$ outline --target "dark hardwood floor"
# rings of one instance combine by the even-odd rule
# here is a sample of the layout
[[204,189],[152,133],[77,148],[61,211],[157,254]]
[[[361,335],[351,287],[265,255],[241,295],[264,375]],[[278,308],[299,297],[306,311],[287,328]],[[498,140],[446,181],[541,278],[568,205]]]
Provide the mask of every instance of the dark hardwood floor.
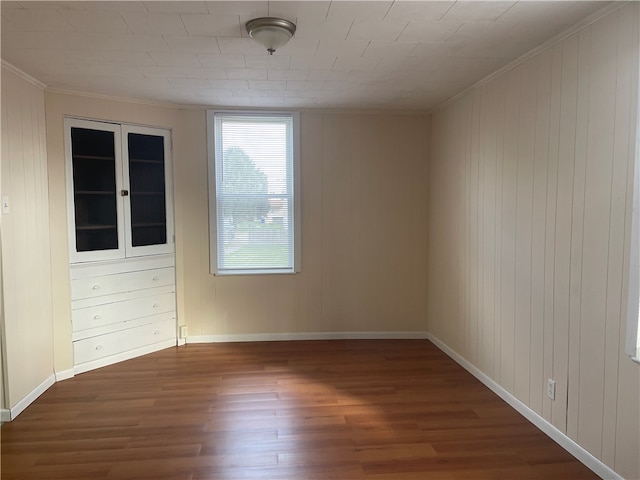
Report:
[[66,479],[239,480],[243,479],[284,480],[338,480],[583,479],[598,478],[427,340],[376,340],[244,343],[193,345],[173,348],[76,376],[54,385],[14,421],[1,427],[1,473],[5,480]]

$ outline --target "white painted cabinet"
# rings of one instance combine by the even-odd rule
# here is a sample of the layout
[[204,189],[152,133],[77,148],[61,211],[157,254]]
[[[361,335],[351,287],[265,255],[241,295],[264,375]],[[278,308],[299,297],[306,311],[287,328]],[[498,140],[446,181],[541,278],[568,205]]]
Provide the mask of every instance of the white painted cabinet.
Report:
[[74,370],[78,373],[150,352],[176,344],[175,280],[170,132],[163,129],[77,119],[65,119],[69,224],[69,236],[74,364]]

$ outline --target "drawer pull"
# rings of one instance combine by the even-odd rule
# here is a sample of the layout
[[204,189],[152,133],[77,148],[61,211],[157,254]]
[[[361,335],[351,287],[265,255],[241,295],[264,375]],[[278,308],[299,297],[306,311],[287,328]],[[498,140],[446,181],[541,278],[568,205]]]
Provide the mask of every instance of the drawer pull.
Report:
[[160,334],[160,330],[155,330],[154,333],[154,335],[158,335]]
[[95,350],[99,351],[100,350],[104,347],[101,345],[97,345],[95,348]]
[[100,289],[100,285],[98,284],[96,284],[91,287],[93,288],[91,289],[96,290]]
[[155,276],[151,279],[154,281],[158,281],[160,277],[159,276]]
[[96,315],[92,318],[95,320],[98,320],[102,318],[100,315]]
[[152,308],[158,308],[159,306],[159,304],[158,303],[154,303],[152,306]]

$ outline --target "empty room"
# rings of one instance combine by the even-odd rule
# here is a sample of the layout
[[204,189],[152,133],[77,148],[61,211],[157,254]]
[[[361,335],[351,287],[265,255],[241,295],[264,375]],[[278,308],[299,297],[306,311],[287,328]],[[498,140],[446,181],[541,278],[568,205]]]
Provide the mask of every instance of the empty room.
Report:
[[1,1],[0,330],[0,475],[2,479],[294,480],[640,479],[640,108],[640,1],[263,1]]

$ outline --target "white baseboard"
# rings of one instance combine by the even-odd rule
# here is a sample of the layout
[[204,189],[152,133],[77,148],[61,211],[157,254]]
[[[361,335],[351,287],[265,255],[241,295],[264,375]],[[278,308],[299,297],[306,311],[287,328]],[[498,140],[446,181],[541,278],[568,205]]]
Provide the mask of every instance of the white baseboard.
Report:
[[436,337],[428,333],[427,338],[441,350],[464,368],[538,428],[600,477],[609,480],[625,480],[621,476],[574,441],[522,402],[479,369]]
[[76,374],[132,358],[176,345],[176,339],[171,339],[124,353],[76,366],[72,369],[56,372],[49,377],[21,400],[13,407],[9,410],[5,409],[0,409],[0,421],[5,422],[12,421],[25,409],[32,403],[43,393],[55,383],[72,377]]
[[285,341],[308,340],[331,340],[354,339],[428,339],[426,332],[308,332],[306,333],[278,333],[218,335],[189,336],[185,339],[187,344],[202,343],[252,342],[265,341]]
[[[55,383],[55,376],[56,375],[52,374],[33,390],[28,394],[14,406],[10,408],[9,415],[9,420],[13,420],[32,403],[50,387]],[[3,411],[3,417],[6,411]]]
[[57,382],[68,379],[74,377],[75,374],[73,369],[68,369],[63,371],[57,372],[55,372],[55,378],[56,382]]

